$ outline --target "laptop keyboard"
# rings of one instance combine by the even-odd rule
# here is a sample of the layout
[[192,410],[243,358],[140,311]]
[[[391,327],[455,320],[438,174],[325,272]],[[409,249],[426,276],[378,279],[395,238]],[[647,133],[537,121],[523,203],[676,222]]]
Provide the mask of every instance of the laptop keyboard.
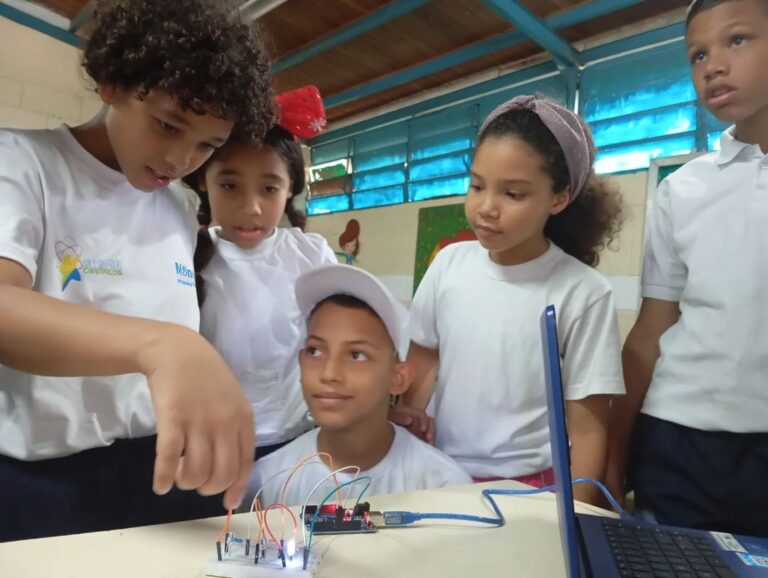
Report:
[[716,552],[707,539],[678,530],[643,526],[619,520],[605,519],[602,523],[621,578],[738,578],[735,574]]

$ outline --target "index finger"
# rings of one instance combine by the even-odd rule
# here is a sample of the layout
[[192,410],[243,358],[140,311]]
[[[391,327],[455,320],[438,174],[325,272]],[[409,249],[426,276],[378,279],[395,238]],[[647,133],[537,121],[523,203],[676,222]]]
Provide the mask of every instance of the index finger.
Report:
[[154,465],[153,490],[157,495],[164,495],[171,489],[184,448],[185,437],[182,429],[174,424],[165,424],[163,420],[158,420],[157,428],[156,456]]
[[234,509],[238,508],[247,489],[250,481],[253,463],[255,443],[255,434],[252,422],[249,420],[246,426],[240,428],[239,442],[240,456],[240,471],[234,483],[227,490],[224,496],[224,507],[228,509]]

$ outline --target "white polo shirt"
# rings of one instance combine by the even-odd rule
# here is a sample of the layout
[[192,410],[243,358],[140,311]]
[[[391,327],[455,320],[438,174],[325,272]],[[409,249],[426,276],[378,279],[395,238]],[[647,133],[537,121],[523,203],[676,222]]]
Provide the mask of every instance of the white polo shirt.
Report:
[[305,233],[297,228],[278,228],[254,249],[245,250],[219,236],[220,228],[213,228],[209,231],[217,252],[202,272],[206,295],[201,314],[201,332],[220,352],[241,384],[252,406],[258,446],[271,445],[291,440],[305,431],[302,419],[307,409],[301,390],[298,354],[306,336],[306,321],[299,311],[294,292],[295,280],[299,275],[320,265],[337,262],[335,255],[324,238],[316,233]]
[[768,432],[768,158],[757,145],[749,145],[734,139],[732,127],[721,136],[721,150],[698,157],[680,168],[661,183],[654,197],[647,230],[642,287],[643,297],[679,302],[681,317],[660,339],[661,352],[642,410],[645,414],[700,430],[740,432]]
[[[395,493],[471,483],[471,477],[450,457],[419,439],[403,428],[392,424],[395,435],[390,449],[381,461],[368,470],[361,472],[359,476],[368,476],[372,479],[365,496]],[[260,499],[261,503],[265,506],[278,501],[282,488],[292,468],[306,457],[318,453],[317,442],[319,427],[306,433],[282,448],[256,461],[244,505],[249,506],[256,492],[264,486]],[[289,506],[301,505],[315,485],[332,472],[324,463],[318,461],[301,467],[292,478],[286,493],[285,504]],[[317,503],[335,487],[331,478],[317,490],[311,503]],[[354,479],[354,473],[337,474],[338,483],[343,483]],[[365,483],[353,487],[350,495],[355,496],[362,490]]]
[[552,465],[549,437],[540,316],[548,304],[556,305],[565,394],[567,400],[579,400],[595,394],[624,394],[618,327],[611,287],[602,275],[551,244],[547,252],[534,260],[515,266],[498,266],[478,241],[451,244],[441,251],[430,266],[415,295],[411,312],[412,341],[422,346],[439,350],[439,369],[433,403],[437,431],[436,444],[475,477],[516,477],[544,471]]
[[[193,262],[196,226],[194,210],[188,198],[178,190],[164,189],[149,193],[134,189],[122,174],[102,164],[82,148],[65,125],[53,130],[0,130],[0,257],[18,262],[31,273],[34,291],[69,302],[83,304],[111,313],[167,321],[198,330],[199,312],[196,301]],[[111,444],[115,439],[146,436],[155,432],[154,415],[145,376],[138,374],[104,377],[48,377],[31,375],[0,365],[0,454],[30,461],[69,455],[82,450]]]

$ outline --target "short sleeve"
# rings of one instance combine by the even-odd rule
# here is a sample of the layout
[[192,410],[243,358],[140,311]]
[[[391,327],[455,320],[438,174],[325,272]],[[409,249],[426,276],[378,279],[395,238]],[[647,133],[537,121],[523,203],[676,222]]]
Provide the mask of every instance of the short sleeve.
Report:
[[[338,264],[338,260],[335,254],[324,237],[316,233],[299,233],[305,242],[309,245],[311,254],[311,259],[313,266],[317,266],[329,264]],[[293,229],[298,232],[298,229]]]
[[678,255],[675,248],[673,229],[672,208],[670,194],[670,179],[665,179],[659,186],[649,218],[646,234],[646,244],[643,264],[642,283],[642,296],[657,299],[676,302],[680,300],[687,278],[687,268]]
[[577,400],[598,394],[624,394],[625,390],[621,365],[620,342],[616,312],[612,292],[608,291],[584,311],[574,322],[566,335],[562,346],[563,356],[563,376],[566,400]]
[[38,162],[28,141],[12,132],[0,130],[0,208],[0,258],[6,258],[17,262],[27,269],[34,280],[37,272],[37,262],[44,238],[44,207],[41,181]]
[[410,313],[411,340],[420,346],[432,349],[439,349],[439,337],[437,329],[437,299],[441,273],[446,263],[446,248],[436,256],[436,257],[427,270],[418,287],[412,302]]

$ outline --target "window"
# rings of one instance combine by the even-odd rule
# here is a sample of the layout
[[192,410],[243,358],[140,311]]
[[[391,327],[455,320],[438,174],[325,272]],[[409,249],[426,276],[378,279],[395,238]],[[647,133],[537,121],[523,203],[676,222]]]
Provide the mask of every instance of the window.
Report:
[[348,138],[312,147],[312,182],[307,206],[309,215],[375,207],[466,194],[469,184],[468,174],[471,163],[479,120],[499,104],[516,94],[536,92],[547,92],[562,102],[564,91],[560,79],[556,76],[533,83],[498,92],[472,101],[369,130]]

